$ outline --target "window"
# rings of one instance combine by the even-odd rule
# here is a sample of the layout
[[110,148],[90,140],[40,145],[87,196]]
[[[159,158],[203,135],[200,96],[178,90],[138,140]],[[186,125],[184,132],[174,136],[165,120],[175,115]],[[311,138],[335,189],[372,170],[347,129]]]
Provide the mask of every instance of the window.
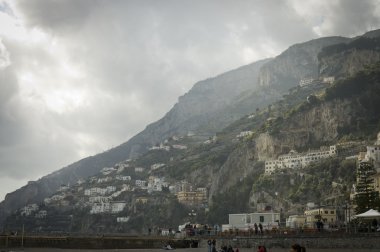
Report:
[[328,214],[328,211],[324,211],[325,214]]
[[330,211],[330,214],[334,214],[334,211]]
[[259,218],[260,222],[264,222],[264,216],[259,216]]

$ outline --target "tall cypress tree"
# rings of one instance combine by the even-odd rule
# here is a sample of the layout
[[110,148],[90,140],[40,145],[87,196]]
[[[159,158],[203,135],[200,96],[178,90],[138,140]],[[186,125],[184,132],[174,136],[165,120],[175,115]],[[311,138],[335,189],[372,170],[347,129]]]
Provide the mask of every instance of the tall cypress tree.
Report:
[[379,192],[375,191],[374,186],[374,180],[373,176],[376,172],[371,163],[367,162],[360,162],[357,171],[356,191],[355,200],[355,204],[357,205],[356,209],[355,209],[357,213],[362,213],[370,209],[379,209],[379,203],[380,201]]

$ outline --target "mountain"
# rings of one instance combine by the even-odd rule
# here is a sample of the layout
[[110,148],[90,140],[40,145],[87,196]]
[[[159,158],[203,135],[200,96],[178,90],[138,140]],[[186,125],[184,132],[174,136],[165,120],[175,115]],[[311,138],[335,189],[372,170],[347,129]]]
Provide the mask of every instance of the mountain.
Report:
[[[94,156],[88,157],[50,174],[15,191],[7,194],[4,201],[0,203],[0,221],[4,219],[8,214],[26,204],[34,202],[39,202],[56,190],[63,184],[73,184],[82,178],[86,178],[97,173],[102,167],[109,167],[119,162],[145,153],[149,147],[157,144],[174,135],[185,135],[191,132],[197,132],[198,135],[203,135],[203,138],[207,138],[236,119],[248,112],[243,109],[235,109],[229,113],[224,113],[240,94],[257,88],[258,71],[264,63],[269,61],[268,59],[256,62],[225,73],[213,78],[198,82],[194,86],[188,93],[179,98],[178,103],[160,120],[147,126],[144,130],[132,138],[127,142],[105,152]],[[259,107],[260,105],[252,101],[253,106]]]
[[322,49],[322,48],[336,44],[343,44],[348,42],[352,39],[341,37],[326,37],[312,40],[304,43],[295,44],[271,61],[267,63],[260,69],[259,78],[259,83],[261,86],[278,87],[280,90],[285,91],[292,87],[302,79],[305,78],[316,78],[319,76],[318,69],[318,55]]
[[[216,138],[206,142],[199,142],[195,136],[186,136],[168,139],[164,145],[172,149],[152,149],[135,159],[116,164],[113,168],[106,168],[87,180],[55,193],[41,205],[39,210],[47,211],[47,215],[42,218],[37,215],[26,215],[24,209],[12,214],[6,221],[5,230],[19,230],[23,224],[28,232],[60,232],[103,233],[125,232],[131,234],[140,234],[147,231],[150,227],[163,228],[173,228],[190,219],[188,213],[192,210],[197,212],[196,220],[200,223],[218,224],[227,223],[228,213],[270,210],[282,211],[283,215],[299,214],[307,202],[313,202],[335,206],[342,206],[349,197],[350,191],[355,180],[356,159],[345,159],[361,151],[372,142],[380,128],[380,63],[376,63],[351,76],[332,83],[317,82],[307,86],[294,88],[279,101],[248,116],[244,116],[216,134]],[[309,149],[328,145],[349,146],[344,153],[339,149],[338,155],[313,163],[301,169],[284,169],[269,176],[264,174],[264,161],[273,159],[294,149],[301,154]],[[206,188],[208,193],[207,202],[201,205],[189,205],[181,204],[170,188],[182,183],[184,179],[194,188]],[[122,203],[126,206],[118,212],[106,213],[94,213],[96,200],[101,201],[97,206],[101,206],[106,202]],[[138,186],[137,180],[151,181],[163,179],[169,184],[156,192],[153,187]],[[113,189],[110,193],[102,196],[89,194],[92,189]],[[241,136],[241,130],[248,129],[251,133]],[[117,217],[124,218],[127,222],[116,222]],[[137,167],[145,167],[144,171],[137,172]],[[174,148],[174,146],[186,146],[186,148]],[[337,211],[341,218],[345,213]]]
[[[314,40],[292,46],[276,58],[257,62],[200,82],[196,83],[190,91],[179,99],[178,103],[160,120],[147,126],[143,131],[122,145],[100,154],[86,158],[46,176],[35,182],[31,182],[27,185],[7,195],[5,199],[0,205],[1,219],[3,219],[13,211],[29,203],[38,202],[52,193],[62,184],[73,184],[79,179],[88,177],[98,173],[101,168],[110,167],[126,159],[138,157],[148,152],[148,148],[161,142],[173,136],[184,136],[190,133],[195,134],[200,142],[211,137],[232,123],[241,128],[251,129],[252,125],[239,126],[239,118],[258,111],[268,111],[264,114],[272,114],[272,103],[280,99],[287,94],[289,88],[297,86],[300,79],[307,77],[316,77],[320,71],[320,62],[327,62],[328,66],[336,64],[330,60],[334,51],[319,55],[326,47],[345,44],[359,39],[357,38],[328,37]],[[240,165],[247,168],[242,174],[248,174],[249,170],[254,166],[250,159],[256,159],[262,156],[274,155],[274,153],[266,153],[262,151],[252,154],[249,148],[245,150],[236,150],[230,145],[224,145],[222,140],[218,140],[220,145],[204,153],[212,154],[216,162],[212,165],[207,164],[208,156],[197,153],[199,157],[204,158],[205,167],[212,167],[204,173],[215,178],[214,172],[220,173],[219,168],[231,175],[231,168],[232,160],[245,160],[245,165]],[[226,183],[233,185],[238,179],[228,180],[226,174],[224,179],[219,178],[212,181],[210,189],[213,196],[219,190],[221,184]],[[181,177],[188,176],[192,178],[197,177],[202,183],[207,180],[208,176],[201,176],[197,173],[188,174],[173,167],[171,171]],[[255,122],[263,127],[261,120],[267,121],[261,114]],[[232,158],[230,151],[246,158]],[[369,33],[368,37],[373,37],[375,33]],[[370,58],[369,63],[377,58]],[[182,157],[185,162],[189,158]],[[360,55],[358,49],[355,55]],[[231,132],[238,132],[236,128]]]

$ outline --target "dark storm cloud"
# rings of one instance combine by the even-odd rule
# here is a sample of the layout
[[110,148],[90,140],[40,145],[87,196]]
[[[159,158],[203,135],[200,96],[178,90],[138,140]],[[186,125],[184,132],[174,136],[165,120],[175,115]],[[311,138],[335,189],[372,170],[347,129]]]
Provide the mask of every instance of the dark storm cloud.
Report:
[[324,32],[332,34],[351,35],[360,35],[369,30],[374,29],[378,29],[379,27],[380,18],[379,13],[380,9],[380,2],[376,0],[377,1],[365,0],[361,1],[351,0],[340,0],[335,4],[331,6],[331,12],[326,21],[326,24]]

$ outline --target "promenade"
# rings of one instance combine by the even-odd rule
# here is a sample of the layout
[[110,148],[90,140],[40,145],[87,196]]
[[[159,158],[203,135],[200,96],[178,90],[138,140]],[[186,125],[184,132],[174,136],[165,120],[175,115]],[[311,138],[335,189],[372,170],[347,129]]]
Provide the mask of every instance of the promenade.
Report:
[[156,236],[158,237],[144,236],[83,236],[79,237],[61,236],[0,236],[0,251],[15,251],[22,249],[26,251],[82,251],[137,251],[142,252],[160,250],[164,245],[169,244],[177,250],[185,252],[207,252],[207,239],[216,239],[217,249],[219,249],[223,246],[231,246],[234,248],[239,248],[240,252],[255,252],[258,245],[265,245],[271,251],[287,251],[291,244],[298,243],[308,248],[308,251],[380,251],[380,233],[363,233],[349,234],[341,233],[337,234],[331,233],[318,234],[279,235],[274,234],[268,235],[257,235],[248,237],[244,236],[203,236],[179,238]]

